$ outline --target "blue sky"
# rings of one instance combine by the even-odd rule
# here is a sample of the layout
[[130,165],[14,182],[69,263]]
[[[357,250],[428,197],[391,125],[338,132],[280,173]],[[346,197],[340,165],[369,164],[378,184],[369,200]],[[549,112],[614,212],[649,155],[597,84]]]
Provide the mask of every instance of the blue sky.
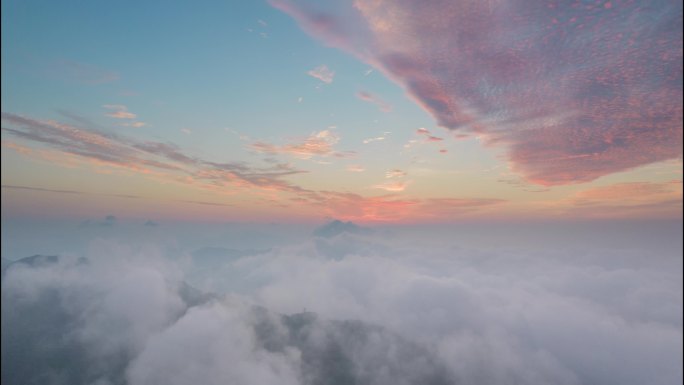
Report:
[[[681,93],[681,63],[676,64],[681,34],[671,16],[682,8],[666,2],[655,2],[650,9],[610,2],[534,8],[519,4],[504,8],[463,8],[457,3],[412,10],[408,4],[338,4],[334,7],[304,2],[205,2],[201,3],[137,2],[3,2],[2,6],[2,107],[3,129],[3,204],[13,216],[34,215],[35,200],[51,202],[53,217],[76,211],[59,208],[78,204],[58,192],[66,190],[98,196],[100,206],[134,214],[129,202],[105,194],[128,195],[167,203],[140,216],[174,212],[178,200],[210,202],[224,207],[213,220],[342,217],[364,221],[446,221],[470,218],[672,217],[681,205],[681,109],[671,98]],[[186,169],[157,163],[169,155],[168,148],[184,156]],[[93,133],[106,145],[87,155],[74,148],[97,145],[82,138]],[[208,219],[188,206],[176,213],[177,219]],[[136,160],[100,155],[119,145],[117,154],[138,154]],[[63,142],[57,127],[72,127],[79,133]],[[35,139],[45,122],[55,137]],[[462,13],[481,23],[457,22]],[[663,105],[659,112],[651,111],[653,103]],[[632,40],[621,37],[632,27]],[[594,210],[585,210],[587,195]],[[423,16],[402,20],[413,12]],[[581,29],[594,27],[590,36]],[[665,42],[653,48],[649,41]],[[89,209],[77,215],[97,214]]]

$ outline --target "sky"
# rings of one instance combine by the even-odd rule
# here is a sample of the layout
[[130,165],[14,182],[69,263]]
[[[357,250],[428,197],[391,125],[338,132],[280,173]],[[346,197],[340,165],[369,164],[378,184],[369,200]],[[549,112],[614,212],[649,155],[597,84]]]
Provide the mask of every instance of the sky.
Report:
[[520,1],[452,2],[364,1],[332,3],[274,0],[188,3],[180,2],[76,2],[2,1],[2,218],[103,218],[108,215],[146,220],[273,222],[319,222],[329,217],[365,223],[432,223],[470,221],[681,219],[682,177],[682,5],[674,1],[524,2]]
[[181,384],[485,384],[489,385],[680,384],[683,378],[682,139],[682,3],[677,1],[381,0],[328,1],[300,0],[174,2],[166,1],[72,1],[2,0],[2,98],[1,355],[3,384],[98,385]]

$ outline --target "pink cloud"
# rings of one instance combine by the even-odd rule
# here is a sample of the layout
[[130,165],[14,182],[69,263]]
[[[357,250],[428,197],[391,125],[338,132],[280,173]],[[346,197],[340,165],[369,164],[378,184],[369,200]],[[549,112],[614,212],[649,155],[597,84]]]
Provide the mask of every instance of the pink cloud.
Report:
[[424,128],[420,128],[416,130],[417,135],[418,134],[424,136],[426,142],[440,142],[444,140],[443,138],[431,135],[430,131]]
[[390,105],[380,98],[368,92],[364,91],[357,92],[357,97],[361,100],[365,101],[369,103],[374,104],[383,112],[390,112],[392,109],[391,105]]
[[297,20],[304,30],[328,44],[351,53],[403,86],[411,98],[433,116],[440,126],[481,137],[485,145],[505,146],[513,168],[531,182],[547,186],[587,182],[605,175],[682,156],[682,34],[681,4],[674,2],[657,2],[645,9],[637,1],[607,8],[590,2],[542,7],[524,0],[515,0],[494,8],[489,2],[457,2],[442,0],[410,2],[358,0],[352,6],[336,3],[332,9],[318,3],[280,0],[270,2]]

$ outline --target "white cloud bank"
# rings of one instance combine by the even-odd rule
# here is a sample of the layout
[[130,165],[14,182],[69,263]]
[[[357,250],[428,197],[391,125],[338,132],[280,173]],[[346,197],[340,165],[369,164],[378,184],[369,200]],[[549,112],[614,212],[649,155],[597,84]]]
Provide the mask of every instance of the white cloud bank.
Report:
[[[128,248],[112,242],[95,241],[84,258],[61,256],[58,260],[35,259],[32,264],[16,263],[5,272],[2,285],[2,383],[82,384],[339,384],[346,383],[401,384],[674,384],[682,381],[682,259],[667,247],[651,251],[622,247],[542,247],[474,248],[457,246],[451,238],[396,230],[357,234],[343,233],[327,238],[313,237],[295,244],[250,252],[214,248],[210,259],[203,253],[188,254],[172,260],[153,247]],[[209,296],[186,286],[184,280],[204,290],[222,294]]]

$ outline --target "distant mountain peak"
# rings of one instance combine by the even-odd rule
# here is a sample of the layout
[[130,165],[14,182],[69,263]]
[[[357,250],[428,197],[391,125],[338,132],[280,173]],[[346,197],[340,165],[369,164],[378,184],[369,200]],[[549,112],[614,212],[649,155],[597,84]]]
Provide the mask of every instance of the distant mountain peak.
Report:
[[345,222],[337,219],[335,219],[317,228],[313,233],[316,236],[326,238],[330,238],[338,235],[342,233],[359,234],[366,234],[370,232],[370,229],[363,227],[357,225],[350,221]]

